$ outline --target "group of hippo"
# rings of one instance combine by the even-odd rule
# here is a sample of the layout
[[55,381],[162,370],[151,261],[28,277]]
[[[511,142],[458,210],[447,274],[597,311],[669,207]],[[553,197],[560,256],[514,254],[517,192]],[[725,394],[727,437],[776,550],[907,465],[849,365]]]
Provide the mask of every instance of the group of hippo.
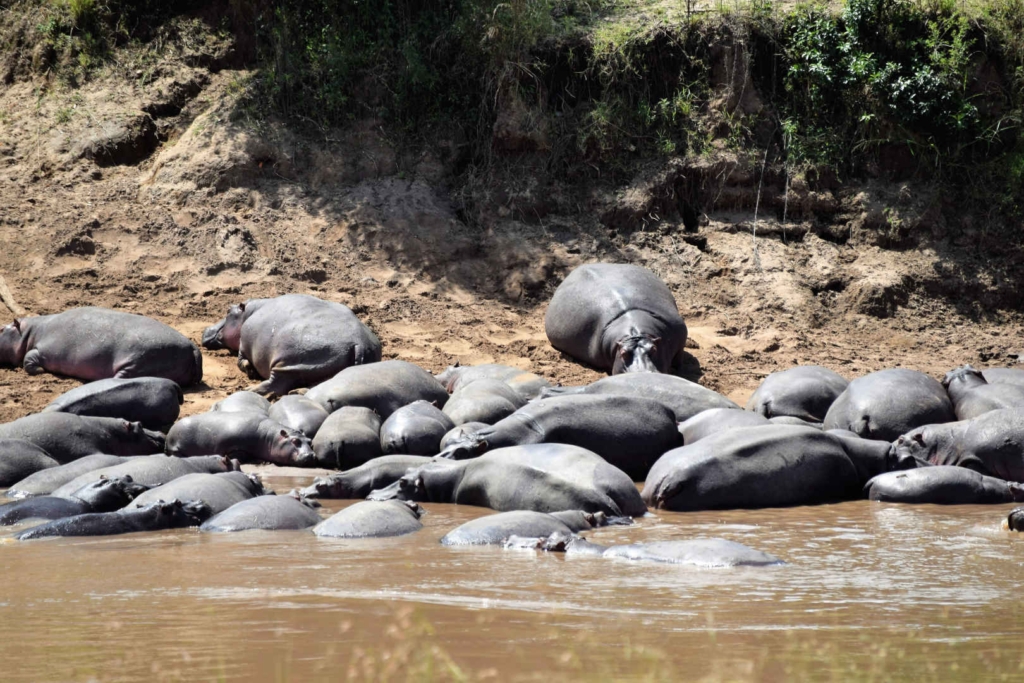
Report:
[[[670,373],[681,364],[688,332],[670,291],[652,272],[634,265],[592,264],[575,269],[555,291],[544,319],[552,346],[610,376],[581,387],[553,386],[539,375],[503,365],[453,366],[436,376],[405,360],[382,360],[379,338],[345,305],[297,294],[241,302],[202,334],[203,347],[236,352],[239,368],[260,383],[251,391],[236,392],[202,413],[179,419],[183,388],[202,381],[202,353],[188,338],[154,319],[100,308],[77,308],[55,315],[20,319],[0,330],[0,363],[88,380],[36,413],[0,426],[0,485],[14,501],[0,507],[0,526],[44,519],[15,538],[93,535],[197,526],[204,531],[311,529],[317,536],[351,538],[397,536],[420,530],[424,503],[478,505],[498,512],[454,529],[441,540],[444,545],[496,544],[596,556],[716,566],[777,564],[777,558],[729,541],[708,539],[603,547],[584,541],[579,533],[607,524],[627,524],[651,508],[674,511],[807,505],[858,499],[912,503],[1005,503],[1024,500],[1024,370],[957,368],[940,381],[909,369],[882,370],[850,381],[821,366],[801,366],[768,375],[743,409],[725,396]],[[256,475],[241,472],[241,464],[258,462],[339,470],[287,495],[269,495]],[[366,499],[323,520],[316,498]],[[1023,507],[1010,513],[1006,526],[1024,530]]]

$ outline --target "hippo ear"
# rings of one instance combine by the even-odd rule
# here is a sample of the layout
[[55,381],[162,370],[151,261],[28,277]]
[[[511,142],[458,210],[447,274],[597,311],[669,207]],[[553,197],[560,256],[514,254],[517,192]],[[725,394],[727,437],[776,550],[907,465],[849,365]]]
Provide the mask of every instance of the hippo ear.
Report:
[[289,434],[287,430],[285,429],[281,429],[280,432],[280,436],[283,438],[288,438]]
[[238,305],[241,312],[244,312],[246,308],[246,302],[243,302]]
[[21,323],[20,319],[16,318],[15,318],[12,323],[13,327],[18,330],[20,331],[21,329]]

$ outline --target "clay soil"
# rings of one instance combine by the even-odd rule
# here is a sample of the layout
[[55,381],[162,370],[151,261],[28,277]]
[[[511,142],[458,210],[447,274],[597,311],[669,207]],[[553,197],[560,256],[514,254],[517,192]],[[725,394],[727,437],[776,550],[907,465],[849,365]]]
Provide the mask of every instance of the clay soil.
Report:
[[[542,329],[546,302],[566,273],[583,262],[632,262],[651,268],[669,284],[691,332],[687,376],[742,403],[766,374],[798,364],[821,363],[849,377],[888,367],[911,367],[938,377],[957,365],[995,366],[1016,363],[1022,320],[1016,295],[1017,253],[965,220],[952,224],[931,209],[942,200],[910,184],[883,183],[827,191],[836,207],[829,220],[757,218],[747,205],[707,212],[695,233],[665,218],[624,229],[599,218],[609,209],[649,190],[579,185],[568,188],[542,217],[528,218],[515,204],[529,193],[529,177],[499,176],[477,182],[474,199],[467,203],[465,181],[452,175],[444,149],[410,154],[397,149],[374,122],[355,122],[346,130],[310,132],[285,122],[253,122],[238,109],[237,92],[249,74],[230,70],[212,71],[179,65],[144,80],[113,73],[75,90],[23,80],[0,88],[0,272],[12,295],[8,307],[20,314],[49,314],[74,306],[97,305],[150,315],[195,339],[235,301],[294,292],[313,294],[350,305],[381,337],[385,358],[402,358],[437,373],[451,363],[504,363],[532,370],[555,382],[580,385],[601,375],[552,350]],[[20,369],[0,369],[0,422],[35,412],[78,381],[48,375],[30,377]],[[251,385],[227,352],[204,352],[205,384],[188,390],[184,415],[206,410],[216,400]],[[756,176],[741,190],[756,192]]]

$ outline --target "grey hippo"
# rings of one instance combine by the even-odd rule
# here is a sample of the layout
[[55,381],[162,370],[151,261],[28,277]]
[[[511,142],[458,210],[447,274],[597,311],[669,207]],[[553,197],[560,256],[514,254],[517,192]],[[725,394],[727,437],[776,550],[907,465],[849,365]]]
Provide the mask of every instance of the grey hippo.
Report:
[[890,369],[876,372],[852,380],[845,391],[832,404],[824,420],[824,429],[847,429],[865,438],[890,441],[921,425],[955,421],[955,413],[946,391],[939,382],[921,372],[905,369]]
[[290,495],[263,495],[241,501],[208,519],[199,529],[203,532],[233,532],[249,530],[299,530],[313,527],[322,520],[318,512],[319,504],[302,496]]
[[31,375],[48,372],[89,381],[109,378],[160,377],[172,380],[182,386],[197,384],[202,380],[202,356],[198,347],[183,335],[165,324],[144,316],[95,307],[82,307],[68,310],[58,314],[17,319],[0,330],[0,366],[22,366]]
[[360,406],[372,409],[383,419],[387,419],[394,411],[417,400],[425,400],[442,408],[449,397],[447,391],[430,373],[411,363],[399,360],[389,360],[367,365],[349,367],[306,393],[306,397],[319,403],[329,412],[333,412],[345,406]]
[[286,427],[259,413],[218,411],[203,413],[184,418],[175,424],[167,434],[166,450],[168,454],[181,457],[204,454],[215,454],[228,456],[247,462],[258,461],[302,467],[316,466],[316,458],[309,438],[300,432]]
[[210,412],[254,412],[261,413],[266,416],[269,416],[271,404],[265,397],[250,391],[237,391],[216,403],[210,408]]
[[9,525],[16,524],[28,519],[42,519],[53,520],[93,512],[108,512],[124,508],[149,487],[134,482],[130,477],[101,478],[89,483],[68,497],[40,496],[20,500],[0,506],[0,525]]
[[222,456],[199,456],[188,458],[178,458],[161,455],[154,455],[141,458],[122,459],[122,463],[87,471],[51,491],[51,495],[59,497],[69,497],[88,483],[104,478],[130,476],[136,483],[154,488],[186,475],[196,473],[215,473],[235,471],[239,467],[238,463]]
[[210,349],[227,348],[238,353],[238,366],[252,378],[265,380],[253,390],[257,393],[282,397],[294,388],[313,386],[328,379],[348,367],[378,362],[381,357],[381,345],[375,334],[346,306],[307,295],[290,294],[269,299],[253,299],[232,307],[225,318],[203,332],[203,345]]
[[318,403],[299,395],[288,395],[281,398],[271,406],[268,412],[269,418],[287,427],[305,434],[309,439],[313,439],[321,426],[328,416],[327,411]]
[[947,373],[942,383],[946,389],[953,404],[957,420],[968,420],[990,411],[1009,408],[1024,408],[1024,386],[1012,384],[991,384],[985,378],[982,372],[966,364]]
[[601,263],[581,266],[572,271],[555,291],[545,315],[545,331],[550,342],[554,348],[597,369],[616,374],[627,372],[667,372],[681,366],[687,331],[671,291],[656,275],[646,268],[634,265]]
[[401,536],[416,532],[422,528],[422,524],[419,520],[424,513],[423,509],[414,502],[391,500],[382,502],[368,501],[357,503],[340,511],[314,527],[313,532],[317,537],[344,538],[379,538]]
[[714,408],[702,412],[679,424],[678,429],[683,438],[683,443],[688,445],[710,436],[736,428],[762,426],[772,424],[768,419],[761,415],[747,411],[730,409]]
[[1024,507],[1019,507],[1014,509],[1009,513],[1007,518],[1004,523],[1007,530],[1019,532],[1024,531]]
[[57,462],[64,464],[85,456],[98,453],[114,455],[142,455],[163,452],[165,439],[163,434],[145,429],[140,423],[116,418],[94,417],[84,417],[68,413],[48,412],[34,414],[0,425],[0,439],[19,439],[31,442],[42,449]]
[[127,462],[130,458],[126,457],[102,454],[95,454],[80,458],[69,463],[48,468],[38,471],[11,485],[5,495],[10,498],[20,498],[32,496],[48,495],[61,486],[88,472],[120,464]]
[[61,465],[43,449],[32,442],[20,439],[2,439],[0,443],[0,487],[8,487],[37,472]]
[[132,504],[137,508],[161,501],[180,500],[185,502],[194,501],[202,501],[208,508],[212,516],[228,509],[239,502],[263,495],[264,490],[258,476],[237,471],[213,474],[201,473],[187,474],[177,478],[164,485],[152,488],[138,496]]
[[452,393],[445,405],[443,411],[455,425],[478,422],[488,424],[492,424],[510,415],[526,404],[526,400],[513,388],[501,380],[484,378],[462,386]]
[[451,419],[432,403],[420,400],[402,407],[391,414],[383,423],[380,430],[381,452],[385,454],[434,455],[438,453],[440,442],[447,432],[455,427]]
[[810,423],[822,423],[832,404],[846,389],[849,383],[846,379],[829,369],[819,366],[799,366],[768,375],[755,391],[746,404],[746,409],[769,418],[780,416],[794,417]]
[[548,380],[531,372],[510,366],[495,364],[485,364],[470,366],[455,365],[448,367],[445,371],[435,376],[438,381],[444,386],[449,393],[453,394],[473,383],[482,379],[502,381],[518,393],[523,401],[533,400],[543,389],[550,386]]
[[992,504],[1024,501],[1024,486],[981,474],[973,470],[957,466],[932,466],[882,474],[870,480],[864,488],[869,500],[894,503],[955,505],[962,504]]
[[479,430],[490,426],[489,423],[477,422],[469,422],[457,426],[444,435],[439,446],[442,451],[446,449],[451,445],[457,442],[468,438]]
[[389,455],[375,458],[343,472],[325,477],[319,477],[308,487],[301,491],[302,495],[312,498],[337,499],[364,499],[373,491],[391,486],[412,469],[436,462],[431,457],[406,455]]
[[382,455],[380,434],[382,422],[378,414],[371,409],[358,406],[347,406],[330,414],[321,426],[312,442],[317,461],[321,466],[345,470],[359,466]]
[[184,397],[180,386],[172,380],[154,377],[112,378],[91,382],[64,393],[44,408],[42,412],[62,412],[85,416],[119,418],[140,423],[148,429],[164,432],[177,420]]
[[112,512],[82,514],[49,522],[20,533],[14,537],[19,540],[29,540],[47,537],[99,536],[192,527],[198,527],[212,513],[203,502],[174,500],[169,502],[158,501],[141,508],[128,507]]

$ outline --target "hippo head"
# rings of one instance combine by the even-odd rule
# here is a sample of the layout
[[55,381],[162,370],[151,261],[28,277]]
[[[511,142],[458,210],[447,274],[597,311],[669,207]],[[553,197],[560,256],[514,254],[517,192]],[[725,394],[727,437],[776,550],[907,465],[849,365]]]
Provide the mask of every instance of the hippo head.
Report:
[[271,448],[271,462],[287,462],[300,467],[310,467],[316,465],[316,456],[309,438],[297,430],[282,428],[274,436]]
[[458,377],[459,373],[460,363],[456,361],[455,365],[448,366],[446,370],[436,375],[435,374],[435,379],[446,388],[449,393],[452,393],[454,388],[454,384]]
[[367,496],[365,500],[376,501],[398,500],[403,501],[427,501],[426,492],[427,488],[423,478],[426,466],[408,470],[401,478],[390,485],[373,491]]
[[344,499],[355,498],[354,489],[351,482],[341,477],[316,477],[311,485],[298,492],[305,499],[328,498],[339,498]]
[[612,375],[630,372],[658,372],[658,368],[653,359],[657,351],[660,338],[645,334],[633,329],[629,335],[619,340],[616,345],[617,351],[613,362]]
[[205,348],[212,350],[217,350],[225,348],[223,341],[223,329],[226,322],[226,318],[204,329],[201,341],[201,345]]
[[73,497],[87,504],[93,512],[104,512],[117,510],[126,506],[139,495],[150,488],[137,483],[129,476],[109,478],[102,477],[98,480],[88,484],[74,493]]
[[445,448],[435,458],[447,460],[462,460],[477,457],[488,450],[489,445],[485,438],[475,431],[470,433],[457,434],[447,441]]
[[1009,514],[1006,521],[1007,528],[1010,530],[1019,532],[1024,531],[1024,507],[1019,507],[1012,510]]
[[947,373],[942,381],[943,388],[946,388],[951,398],[955,401],[960,393],[981,385],[987,384],[982,372],[968,364],[957,368]]
[[923,463],[927,465],[937,449],[937,442],[930,434],[929,425],[917,428],[897,438],[891,451],[891,468],[895,470],[912,469]]
[[241,328],[245,318],[246,302],[230,306],[227,316],[217,323],[205,329],[202,338],[202,345],[206,348],[213,350],[220,349],[227,349],[237,353],[240,345]]
[[159,432],[145,429],[141,423],[124,420],[122,426],[125,435],[120,441],[124,455],[131,455],[161,453],[165,448],[165,435]]
[[21,319],[16,319],[11,323],[0,329],[0,366],[20,366],[24,360],[26,339],[22,331],[22,323]]

